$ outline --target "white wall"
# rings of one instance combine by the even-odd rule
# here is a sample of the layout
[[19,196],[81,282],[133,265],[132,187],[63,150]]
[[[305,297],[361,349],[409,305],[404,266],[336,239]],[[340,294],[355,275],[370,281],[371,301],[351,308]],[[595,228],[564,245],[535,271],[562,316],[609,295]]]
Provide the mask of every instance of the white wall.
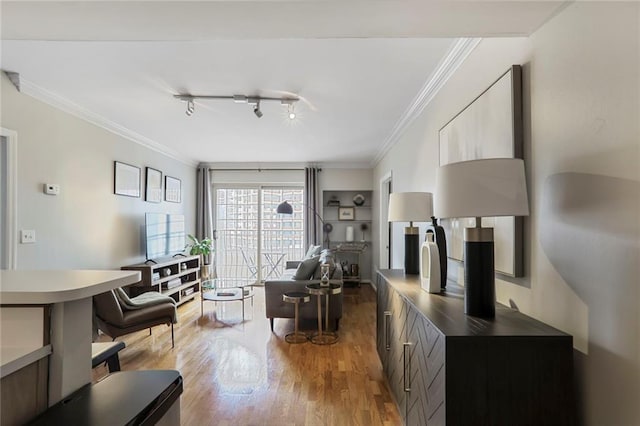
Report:
[[0,208],[0,268],[4,269],[8,269],[10,265],[7,263],[6,253],[9,248],[5,247],[6,243],[5,230],[7,226],[6,212],[5,206],[8,201],[7,190],[7,166],[8,162],[7,147],[8,143],[5,136],[0,136],[0,201],[2,205]]
[[[145,212],[160,212],[183,213],[187,220],[187,232],[193,233],[195,221],[195,167],[186,165],[114,134],[18,92],[2,72],[0,84],[2,91],[2,109],[1,126],[18,132],[18,229],[35,229],[37,242],[33,244],[17,244],[18,269],[110,269],[144,260],[143,224]],[[144,167],[149,166],[182,180],[182,203],[148,203],[143,199],[113,195],[113,160],[119,160],[142,168],[141,188],[144,192]],[[62,188],[59,196],[44,195],[42,188],[44,183],[58,183]]]
[[[374,172],[374,183],[391,170],[394,191],[432,191],[435,186],[435,169],[438,164],[438,129],[486,88],[512,64],[523,64],[525,117],[525,156],[529,177],[531,215],[525,222],[525,278],[511,282],[497,280],[497,298],[503,304],[515,303],[523,312],[574,335],[576,374],[580,421],[589,425],[640,425],[640,237],[640,62],[639,3],[580,2],[570,6],[527,39],[484,39],[398,143],[378,164]],[[402,247],[396,246],[395,259],[401,259]]]
[[[213,184],[263,184],[268,183],[276,185],[304,185],[304,170],[305,164],[299,163],[211,163],[207,165],[213,170],[212,175]],[[353,168],[337,167],[329,165],[318,165],[322,170],[319,174],[318,183],[320,190],[371,190],[373,172],[372,168]],[[234,169],[234,171],[225,171],[225,169]],[[249,169],[244,171],[239,169]]]
[[324,166],[321,173],[319,175],[319,185],[322,190],[372,190],[373,174],[373,169],[355,169],[333,168],[326,166]]

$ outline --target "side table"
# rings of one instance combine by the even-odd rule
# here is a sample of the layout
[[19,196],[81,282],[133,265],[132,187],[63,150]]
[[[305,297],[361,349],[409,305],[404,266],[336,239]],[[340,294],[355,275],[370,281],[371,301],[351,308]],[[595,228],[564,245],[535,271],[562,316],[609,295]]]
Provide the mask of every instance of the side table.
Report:
[[[342,284],[331,282],[326,286],[324,286],[319,283],[313,283],[306,286],[309,294],[317,296],[318,322],[318,333],[310,338],[313,344],[325,345],[337,343],[338,337],[337,333],[328,331],[329,315],[329,296],[333,294],[338,294],[342,292]],[[325,333],[322,329],[322,317],[321,296],[325,295]]]

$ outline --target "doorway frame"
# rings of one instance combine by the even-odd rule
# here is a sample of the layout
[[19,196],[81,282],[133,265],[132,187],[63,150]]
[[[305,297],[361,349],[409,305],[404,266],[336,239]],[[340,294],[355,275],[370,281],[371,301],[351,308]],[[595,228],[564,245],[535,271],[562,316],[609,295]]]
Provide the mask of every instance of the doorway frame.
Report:
[[393,181],[392,171],[388,171],[379,180],[380,201],[379,220],[379,231],[380,239],[379,254],[380,269],[389,269],[391,264],[391,256],[392,250],[391,246],[392,238],[392,229],[393,229],[388,221],[388,215],[389,197],[392,190],[392,179]]
[[7,251],[4,254],[8,269],[17,269],[17,171],[17,149],[18,134],[16,131],[2,127],[0,127],[0,136],[4,137],[7,144],[6,151],[7,155],[6,174],[7,178],[6,187],[6,195],[7,199],[5,208],[6,228],[4,233]]

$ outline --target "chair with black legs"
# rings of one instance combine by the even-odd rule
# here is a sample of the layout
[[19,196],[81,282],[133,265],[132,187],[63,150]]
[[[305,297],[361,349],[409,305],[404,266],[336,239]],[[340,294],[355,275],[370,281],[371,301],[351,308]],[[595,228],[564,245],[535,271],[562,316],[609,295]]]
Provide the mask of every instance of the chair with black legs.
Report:
[[122,289],[118,288],[93,297],[95,318],[99,329],[114,340],[118,337],[148,328],[151,335],[151,327],[163,324],[171,326],[172,349],[174,346],[174,333],[173,324],[177,322],[176,302],[171,297],[163,295],[157,292],[147,292],[130,299]]

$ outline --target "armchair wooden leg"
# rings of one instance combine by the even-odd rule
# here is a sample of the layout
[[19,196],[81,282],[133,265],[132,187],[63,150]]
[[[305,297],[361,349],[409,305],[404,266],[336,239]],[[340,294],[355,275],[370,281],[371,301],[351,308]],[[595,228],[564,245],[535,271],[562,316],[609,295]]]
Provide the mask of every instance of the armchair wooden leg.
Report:
[[274,330],[274,318],[270,318],[270,325],[271,331],[273,334]]
[[171,326],[171,330],[172,344],[172,348],[174,348],[174,326],[172,321]]
[[152,329],[150,326],[149,330],[149,334],[151,337],[152,333]]
[[338,318],[336,318],[335,323],[335,331],[338,331],[339,329],[339,325],[340,319]]

